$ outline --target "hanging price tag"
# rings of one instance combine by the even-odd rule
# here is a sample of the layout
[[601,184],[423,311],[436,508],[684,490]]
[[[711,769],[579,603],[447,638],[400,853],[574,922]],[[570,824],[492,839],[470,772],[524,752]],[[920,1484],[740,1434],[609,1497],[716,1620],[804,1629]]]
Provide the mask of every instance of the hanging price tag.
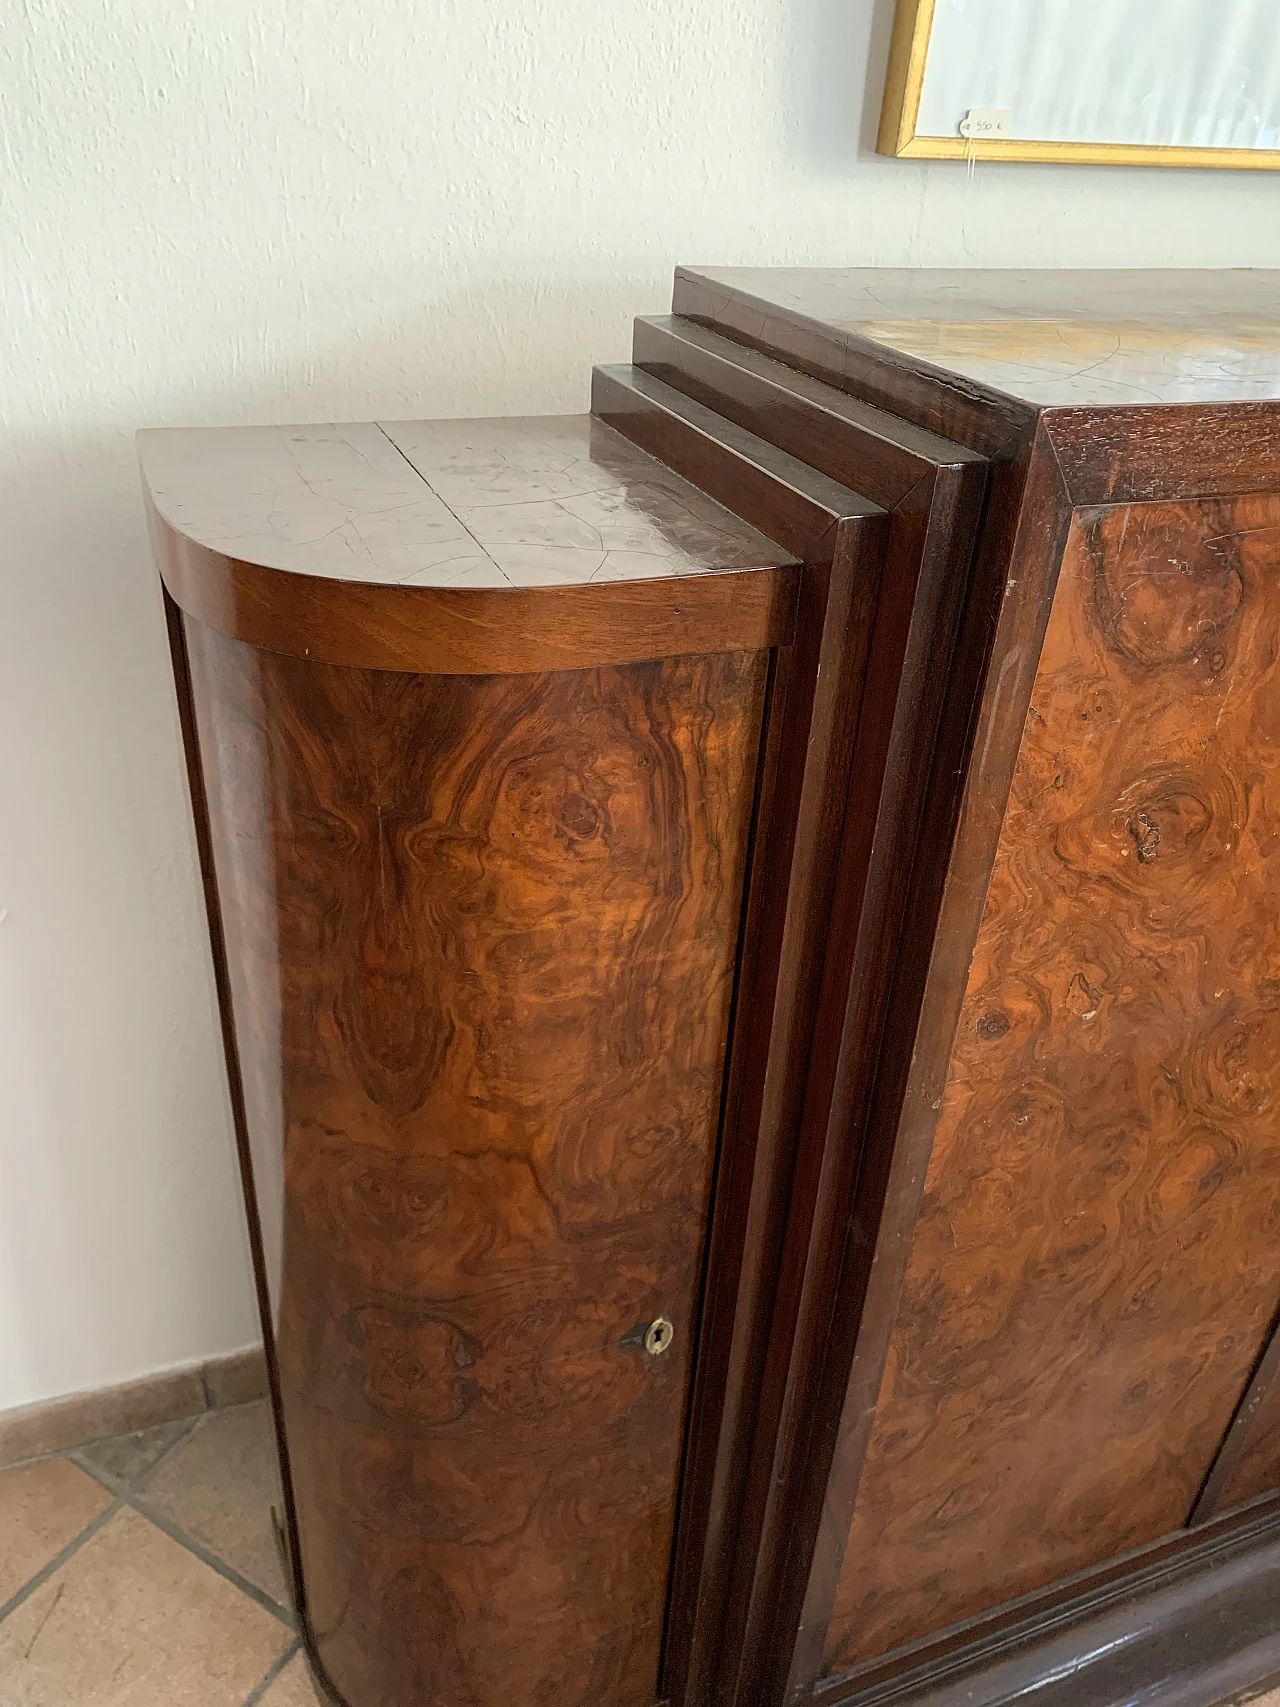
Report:
[[967,139],[992,139],[1009,136],[1012,116],[1011,109],[997,108],[970,108],[959,125],[959,134]]

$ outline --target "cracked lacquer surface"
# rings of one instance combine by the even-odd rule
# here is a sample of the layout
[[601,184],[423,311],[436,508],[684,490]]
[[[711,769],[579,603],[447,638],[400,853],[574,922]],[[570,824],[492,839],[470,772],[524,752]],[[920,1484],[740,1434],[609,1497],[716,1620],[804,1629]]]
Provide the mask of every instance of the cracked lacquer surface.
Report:
[[1280,520],[1274,497],[1082,511],[1072,523],[946,1079],[915,1240],[845,1554],[826,1657],[836,1670],[1182,1526],[1246,1383],[1280,1287]]
[[141,460],[155,506],[175,531],[230,558],[315,575],[362,582],[483,589],[662,579],[787,562],[770,541],[612,430],[588,416],[149,431],[138,435]]
[[762,343],[792,354],[828,358],[843,338],[869,340],[1039,406],[1207,402],[1280,398],[1280,273],[1260,271],[1045,271],[709,268],[690,274],[706,288],[700,311],[713,321],[726,319]]
[[[310,1620],[324,1664],[351,1707],[490,1707],[499,1700],[587,1707],[649,1707],[654,1697],[767,662],[765,653],[730,653],[539,676],[442,677],[344,669],[255,651],[186,620],[258,1179],[278,1178],[262,1205],[280,1204],[277,1346]],[[676,1324],[673,1346],[656,1359],[643,1351],[643,1330],[661,1314]]]

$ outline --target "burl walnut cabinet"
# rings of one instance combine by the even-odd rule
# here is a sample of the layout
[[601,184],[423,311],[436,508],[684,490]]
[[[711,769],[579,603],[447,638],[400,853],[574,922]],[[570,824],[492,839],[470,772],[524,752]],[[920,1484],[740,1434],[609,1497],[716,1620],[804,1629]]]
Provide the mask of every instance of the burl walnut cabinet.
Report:
[[590,416],[148,432],[139,441],[169,624],[285,1485],[282,1537],[316,1684],[341,1707],[685,1707],[1221,1701],[1280,1673],[1280,274],[679,270],[671,315],[636,321],[632,365],[596,370]]

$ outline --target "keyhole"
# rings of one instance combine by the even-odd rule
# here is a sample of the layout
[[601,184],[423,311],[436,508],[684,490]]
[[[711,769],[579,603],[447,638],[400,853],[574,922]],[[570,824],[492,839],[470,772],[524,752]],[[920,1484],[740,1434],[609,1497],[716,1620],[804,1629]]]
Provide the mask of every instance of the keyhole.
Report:
[[656,1357],[668,1349],[674,1338],[674,1327],[670,1320],[660,1316],[651,1323],[644,1336],[644,1347],[647,1353]]

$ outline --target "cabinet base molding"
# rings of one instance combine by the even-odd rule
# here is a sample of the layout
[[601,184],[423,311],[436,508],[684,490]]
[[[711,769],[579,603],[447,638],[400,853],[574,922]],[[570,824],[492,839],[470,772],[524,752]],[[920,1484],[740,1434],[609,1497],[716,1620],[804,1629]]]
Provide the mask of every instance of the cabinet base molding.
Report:
[[1036,1707],[1107,1707],[1140,1700],[1147,1707],[1210,1707],[1260,1689],[1280,1677],[1280,1631],[1274,1610],[1280,1601],[1280,1499],[1271,1496],[1233,1514],[1233,1521],[1194,1538],[1188,1531],[1133,1556],[1123,1577],[1091,1571],[1077,1580],[1077,1592],[1063,1599],[1063,1583],[948,1633],[917,1646],[918,1664],[907,1649],[822,1682],[793,1698],[825,1707],[1015,1707],[1034,1701]]

